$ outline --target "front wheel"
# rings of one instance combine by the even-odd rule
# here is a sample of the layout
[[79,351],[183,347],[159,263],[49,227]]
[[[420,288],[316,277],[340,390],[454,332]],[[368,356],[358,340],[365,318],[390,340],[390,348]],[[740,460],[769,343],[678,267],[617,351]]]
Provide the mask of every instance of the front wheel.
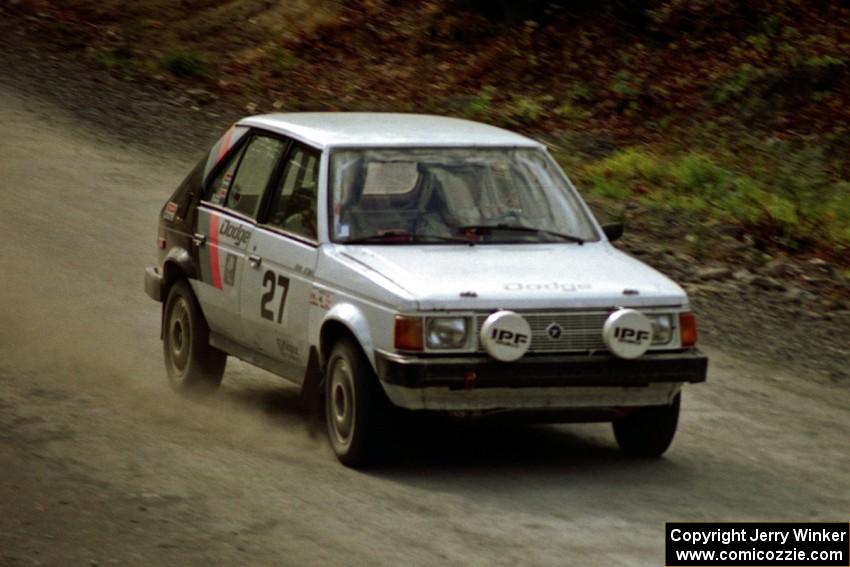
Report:
[[363,467],[376,462],[382,457],[389,404],[368,361],[355,343],[349,339],[341,339],[334,347],[327,365],[325,380],[325,407],[328,435],[333,450],[340,462],[349,467]]
[[164,331],[163,344],[166,369],[171,386],[180,393],[190,395],[208,394],[214,392],[221,383],[226,363],[226,354],[209,345],[209,329],[195,297],[186,281],[181,279],[171,287],[164,309]]
[[681,394],[677,394],[671,405],[644,407],[636,410],[625,418],[613,422],[613,426],[615,437],[620,448],[623,452],[631,456],[649,458],[660,457],[670,446],[674,437],[677,427],[681,401]]

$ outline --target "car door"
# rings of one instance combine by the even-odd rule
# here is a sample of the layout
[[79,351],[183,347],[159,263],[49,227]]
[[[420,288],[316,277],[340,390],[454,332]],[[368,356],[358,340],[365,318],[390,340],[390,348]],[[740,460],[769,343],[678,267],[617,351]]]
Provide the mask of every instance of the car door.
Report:
[[244,328],[241,321],[239,290],[250,238],[256,227],[256,220],[264,193],[286,149],[286,142],[260,133],[252,133],[225,161],[207,186],[198,211],[197,224],[193,240],[197,249],[200,271],[199,278],[195,285],[195,291],[211,330],[244,344]]
[[263,219],[252,234],[248,259],[244,269],[242,292],[242,317],[246,332],[255,350],[277,362],[287,378],[300,383],[306,369],[309,353],[308,328],[308,312],[314,271],[317,260],[317,198],[320,152],[293,142],[277,182],[270,187],[269,204]]

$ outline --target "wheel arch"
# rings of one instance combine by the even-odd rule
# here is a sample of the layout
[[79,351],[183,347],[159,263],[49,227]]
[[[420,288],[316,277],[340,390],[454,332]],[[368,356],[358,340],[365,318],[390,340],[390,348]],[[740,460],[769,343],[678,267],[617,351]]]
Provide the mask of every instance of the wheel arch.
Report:
[[183,277],[187,278],[197,278],[197,272],[195,263],[190,254],[185,248],[176,247],[169,250],[163,262],[163,297],[167,297],[170,287],[174,282]]
[[195,263],[186,249],[177,247],[170,249],[163,262],[162,272],[161,297],[163,298],[162,305],[161,328],[160,339],[164,338],[165,328],[165,311],[168,295],[172,286],[179,280],[195,278],[197,274]]
[[334,343],[344,336],[348,336],[354,340],[357,345],[363,352],[373,369],[375,369],[374,345],[366,317],[357,307],[348,303],[336,304],[328,313],[321,324],[319,335],[319,358],[323,369],[330,355]]

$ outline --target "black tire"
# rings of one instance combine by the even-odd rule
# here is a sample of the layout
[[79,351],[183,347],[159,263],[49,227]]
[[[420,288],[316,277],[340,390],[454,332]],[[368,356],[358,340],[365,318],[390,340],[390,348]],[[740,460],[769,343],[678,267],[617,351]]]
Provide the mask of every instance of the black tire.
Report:
[[181,394],[193,396],[210,394],[217,390],[222,380],[226,362],[226,354],[209,345],[209,328],[188,283],[184,280],[179,280],[173,284],[169,291],[164,310],[164,330],[163,345],[166,371],[172,388]]
[[664,454],[672,443],[677,427],[681,401],[681,394],[677,394],[671,405],[645,407],[637,409],[627,417],[613,422],[613,426],[615,437],[620,448],[625,454],[636,457],[649,458],[657,458]]
[[326,368],[324,384],[325,412],[328,437],[335,454],[341,463],[352,468],[361,468],[377,464],[385,457],[387,425],[391,405],[385,395],[371,366],[362,351],[354,341],[348,338],[342,338],[334,346]]

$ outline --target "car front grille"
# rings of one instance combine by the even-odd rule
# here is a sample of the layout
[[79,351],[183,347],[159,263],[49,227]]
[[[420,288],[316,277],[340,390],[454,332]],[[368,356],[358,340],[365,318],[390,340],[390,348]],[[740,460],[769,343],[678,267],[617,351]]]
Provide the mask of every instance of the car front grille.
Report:
[[[608,350],[602,338],[602,327],[612,311],[558,312],[518,312],[530,324],[532,335],[529,353],[562,353]],[[476,321],[478,336],[485,321],[489,314],[477,314]],[[554,325],[560,328],[560,333],[554,332],[550,334],[549,328]],[[479,351],[484,352],[483,346],[479,345]]]

